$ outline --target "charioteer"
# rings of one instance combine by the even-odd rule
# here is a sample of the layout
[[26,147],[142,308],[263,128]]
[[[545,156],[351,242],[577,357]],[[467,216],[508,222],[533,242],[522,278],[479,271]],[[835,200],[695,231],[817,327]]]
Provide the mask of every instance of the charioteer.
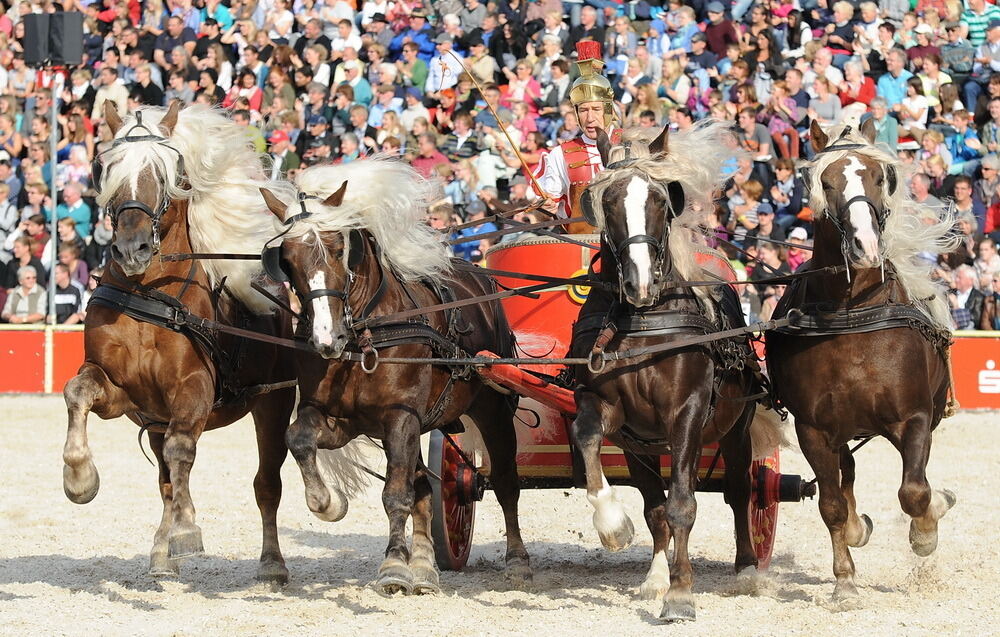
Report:
[[[621,129],[612,126],[617,120],[614,105],[614,97],[610,82],[599,73],[603,66],[600,44],[591,40],[576,43],[578,58],[576,64],[580,74],[570,89],[570,100],[576,111],[581,132],[576,138],[561,143],[543,158],[536,176],[536,194],[547,197],[542,207],[551,214],[568,219],[580,214],[580,199],[588,184],[604,168],[596,143],[598,131],[605,130],[614,144],[621,140]],[[585,221],[566,225],[568,233],[591,233],[597,230]]]

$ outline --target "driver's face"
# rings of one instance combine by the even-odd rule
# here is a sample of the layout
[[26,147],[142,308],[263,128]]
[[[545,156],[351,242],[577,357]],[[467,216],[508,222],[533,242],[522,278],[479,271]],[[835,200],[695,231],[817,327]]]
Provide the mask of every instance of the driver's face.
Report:
[[598,129],[604,129],[604,104],[601,102],[586,102],[578,106],[577,110],[580,127],[588,137],[593,138],[596,136]]

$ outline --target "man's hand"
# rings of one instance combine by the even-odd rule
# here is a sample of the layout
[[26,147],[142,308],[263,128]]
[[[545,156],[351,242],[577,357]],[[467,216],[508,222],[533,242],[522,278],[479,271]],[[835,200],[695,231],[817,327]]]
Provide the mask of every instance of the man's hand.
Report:
[[546,195],[540,207],[551,216],[555,216],[558,212],[559,204],[558,200]]

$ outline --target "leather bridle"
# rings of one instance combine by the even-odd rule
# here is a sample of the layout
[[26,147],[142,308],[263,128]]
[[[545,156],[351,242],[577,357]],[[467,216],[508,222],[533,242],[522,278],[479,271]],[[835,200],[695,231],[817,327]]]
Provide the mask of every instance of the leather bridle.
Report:
[[[640,234],[629,236],[616,245],[609,245],[615,261],[619,284],[618,288],[620,296],[624,294],[624,264],[623,259],[630,246],[640,244],[647,244],[654,251],[654,265],[652,271],[652,285],[657,286],[669,277],[672,269],[666,257],[669,238],[671,218],[667,217],[664,221],[663,236],[657,237],[647,234]],[[650,179],[642,171],[634,170],[644,180],[649,188],[657,190],[663,194],[665,201],[669,204],[673,203],[669,191],[664,185]],[[638,160],[626,156],[625,159],[609,164],[605,170],[627,169]],[[606,228],[602,233],[605,239],[609,239]]]
[[[112,146],[98,155],[94,162],[93,169],[95,190],[99,192],[103,175],[103,168],[99,160],[100,156],[123,144],[139,142],[155,142],[177,154],[177,185],[183,184],[186,179],[184,169],[184,160],[182,154],[173,146],[169,144],[169,139],[155,133],[143,123],[142,118],[143,112],[140,110],[135,112],[136,122],[126,133],[126,135],[113,141]],[[160,226],[162,218],[171,203],[167,188],[163,187],[161,200],[155,210],[144,202],[132,199],[126,200],[107,210],[112,222],[113,229],[117,231],[119,215],[125,210],[136,209],[144,213],[152,222],[153,242],[152,248],[154,252],[158,251],[160,243]],[[142,135],[132,135],[138,129],[146,132]]]
[[[872,213],[880,234],[884,231],[887,220],[891,211],[887,206],[878,204],[866,195],[856,195],[847,201],[844,206],[844,210],[849,210],[852,205],[857,202],[865,203],[870,209]],[[850,246],[847,232],[840,218],[832,212],[828,204],[825,216],[840,234],[841,240],[841,251],[845,261],[845,265],[849,265]],[[851,132],[851,127],[847,126],[834,144],[816,152],[816,155],[835,152],[858,150],[871,147],[867,144],[855,143],[838,143]],[[886,166],[886,177],[890,182],[889,187],[894,189],[896,185],[895,169],[891,166]],[[811,168],[804,171],[804,181],[808,183],[811,179]],[[848,280],[850,280],[850,270],[848,266],[847,271]]]

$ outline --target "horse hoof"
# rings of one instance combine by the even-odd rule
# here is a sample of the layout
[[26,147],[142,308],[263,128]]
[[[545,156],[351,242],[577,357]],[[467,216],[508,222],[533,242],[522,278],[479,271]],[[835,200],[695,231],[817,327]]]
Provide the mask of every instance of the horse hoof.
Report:
[[954,507],[957,502],[957,496],[950,490],[946,489],[942,489],[938,491],[945,501],[946,507],[941,513],[941,517],[949,510]]
[[384,566],[380,569],[378,578],[375,584],[377,590],[387,595],[394,595],[398,593],[409,594],[413,591],[413,576],[411,570],[404,564],[393,564],[388,566]]
[[349,505],[347,497],[342,493],[333,489],[329,494],[329,500],[325,505],[321,504],[322,499],[313,497],[307,493],[306,500],[309,508],[315,516],[324,521],[329,522],[336,522],[344,518],[347,514]]
[[285,565],[280,562],[275,561],[271,562],[262,562],[259,566],[256,577],[257,581],[279,586],[284,586],[288,584],[289,578],[289,572]]
[[172,578],[179,576],[179,562],[176,560],[169,559],[165,553],[158,553],[157,555],[151,556],[150,560],[149,575],[155,578]]
[[849,604],[858,598],[858,591],[856,585],[851,581],[844,581],[837,582],[832,598],[832,602],[839,605]]
[[696,612],[695,607],[692,601],[668,600],[664,602],[659,616],[660,620],[669,623],[688,621],[694,621],[696,618]]
[[87,461],[79,472],[69,465],[64,465],[64,492],[68,499],[74,503],[83,505],[92,501],[96,496],[100,487],[100,480],[96,467],[92,461]]
[[874,525],[870,517],[866,514],[862,514],[860,518],[864,526],[862,537],[857,543],[850,545],[856,548],[864,547],[868,542],[872,534]]
[[438,572],[434,568],[420,567],[412,569],[413,580],[412,585],[412,593],[419,595],[436,594],[441,592]]
[[529,564],[525,561],[507,563],[504,576],[507,587],[513,590],[527,590],[531,588],[533,584],[533,572]]
[[920,557],[926,557],[932,554],[936,549],[938,538],[938,534],[936,528],[932,531],[928,532],[921,531],[917,526],[915,520],[911,520],[909,535],[909,541],[913,552]]
[[168,555],[170,559],[176,560],[204,553],[201,530],[195,524],[189,524],[172,530],[168,537]]
[[602,530],[598,529],[600,539],[604,547],[611,552],[617,552],[628,548],[632,543],[634,536],[634,527],[630,518],[626,515],[623,520],[622,524],[616,529],[608,529]]

